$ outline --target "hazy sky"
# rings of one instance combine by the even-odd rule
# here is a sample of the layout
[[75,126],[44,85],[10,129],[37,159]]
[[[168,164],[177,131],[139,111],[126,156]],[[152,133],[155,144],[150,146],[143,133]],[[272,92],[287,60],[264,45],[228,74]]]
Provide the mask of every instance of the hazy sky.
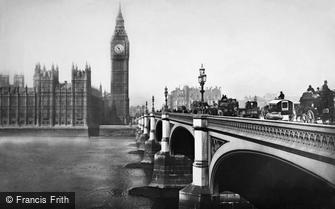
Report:
[[[182,85],[198,86],[197,79],[199,66],[203,63],[207,74],[207,86],[221,86],[224,93],[231,97],[241,98],[246,95],[263,95],[268,92],[278,93],[281,89],[287,95],[301,95],[309,84],[321,86],[324,79],[328,80],[330,88],[335,89],[335,0],[214,0],[210,1],[196,0],[121,0],[122,8],[126,28],[130,42],[130,103],[134,105],[151,99],[153,94],[162,104],[164,87],[168,86],[169,90]],[[0,0],[0,73],[24,73],[28,86],[32,86],[33,66],[38,62],[50,68],[52,63],[60,65],[60,81],[70,80],[70,70],[72,62],[83,68],[86,61],[92,66],[92,84],[98,88],[100,82],[105,90],[110,91],[110,42],[114,29],[118,6],[118,0]]]

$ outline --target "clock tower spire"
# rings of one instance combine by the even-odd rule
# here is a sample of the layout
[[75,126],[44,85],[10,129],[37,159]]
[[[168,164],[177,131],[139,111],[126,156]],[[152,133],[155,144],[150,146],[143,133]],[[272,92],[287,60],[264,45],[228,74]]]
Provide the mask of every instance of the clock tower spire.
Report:
[[119,4],[119,8],[118,15],[117,14],[115,29],[114,34],[114,36],[116,32],[117,33],[122,32],[127,33],[125,32],[124,21],[121,9],[121,4]]
[[118,14],[116,18],[116,23],[113,36],[111,42],[111,105],[111,124],[127,124],[129,121],[129,42],[127,34],[125,29],[123,16],[121,9],[121,5],[119,5],[119,9]]

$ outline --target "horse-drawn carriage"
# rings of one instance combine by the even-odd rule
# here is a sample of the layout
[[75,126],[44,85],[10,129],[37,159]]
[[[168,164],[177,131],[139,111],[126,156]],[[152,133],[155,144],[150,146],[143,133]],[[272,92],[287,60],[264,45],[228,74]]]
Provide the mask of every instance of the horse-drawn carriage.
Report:
[[289,100],[285,99],[277,99],[279,98],[276,99],[271,101],[263,108],[262,113],[262,114],[265,119],[276,120],[281,120],[292,121],[294,118],[294,113],[293,102]]
[[226,95],[222,95],[224,96],[219,100],[218,99],[218,103],[213,102],[215,103],[213,105],[209,105],[207,102],[195,101],[191,104],[191,112],[194,114],[200,113],[212,115],[229,116],[238,116],[239,114],[239,105],[237,100],[235,99],[229,98],[228,99]]
[[218,113],[217,107],[214,105],[210,105],[206,102],[197,101],[193,101],[193,103],[191,105],[191,110],[190,112],[194,114],[200,113],[212,115],[217,115]]
[[247,101],[245,104],[245,108],[240,108],[239,111],[239,116],[243,117],[252,118],[259,118],[260,116],[260,109],[256,100],[252,101]]
[[238,116],[239,112],[239,104],[237,100],[235,99],[229,98],[228,99],[226,95],[222,95],[224,96],[218,102],[218,108],[217,106],[218,111],[218,115],[229,116]]
[[177,108],[173,110],[173,112],[180,113],[189,113],[189,112],[186,107],[187,106],[181,105],[183,106],[177,106]]
[[303,93],[300,99],[300,104],[296,107],[297,120],[300,120],[306,123],[315,123],[321,120],[323,124],[324,123],[333,123],[334,121],[334,98],[335,92],[330,90],[326,88],[316,92],[312,91],[308,91]]

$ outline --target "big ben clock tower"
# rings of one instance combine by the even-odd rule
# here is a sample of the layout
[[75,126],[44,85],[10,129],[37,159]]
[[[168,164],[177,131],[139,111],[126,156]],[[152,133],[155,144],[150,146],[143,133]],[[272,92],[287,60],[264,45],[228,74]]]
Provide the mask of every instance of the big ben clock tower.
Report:
[[121,10],[121,7],[119,7],[119,11],[116,20],[116,24],[113,37],[111,43],[111,89],[112,121],[110,121],[114,124],[127,124],[129,121],[129,58],[129,44],[128,37],[124,25],[124,21]]

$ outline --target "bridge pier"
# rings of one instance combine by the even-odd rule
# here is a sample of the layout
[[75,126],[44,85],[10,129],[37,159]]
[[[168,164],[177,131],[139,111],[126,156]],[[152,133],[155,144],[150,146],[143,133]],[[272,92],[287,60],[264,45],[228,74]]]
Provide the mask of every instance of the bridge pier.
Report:
[[187,157],[179,155],[180,156],[172,156],[170,153],[169,143],[170,129],[170,125],[169,116],[167,113],[163,113],[161,117],[162,117],[162,131],[161,150],[154,155],[154,167],[152,179],[150,186],[162,188],[181,188],[186,185],[190,183],[192,174],[191,169],[184,165],[190,164],[189,160]]
[[195,208],[199,209],[211,207],[211,196],[209,188],[209,182],[208,159],[208,136],[207,123],[206,116],[202,115],[198,115],[193,118],[193,123],[195,143],[195,157],[193,165],[193,180],[191,184],[179,191],[179,209],[191,209]]
[[137,141],[137,145],[139,150],[143,150],[144,152],[144,145],[147,140],[149,137],[148,133],[149,133],[148,129],[149,129],[148,125],[149,125],[148,119],[148,115],[146,114],[145,113],[142,117],[142,123],[143,131],[138,140]]
[[136,139],[135,137],[136,143],[138,141],[142,133],[141,121],[141,117],[140,116],[137,120],[137,124],[136,135]]
[[150,115],[150,134],[149,139],[145,142],[144,147],[144,157],[141,163],[145,163],[152,164],[154,161],[154,154],[160,150],[160,144],[156,141],[155,136],[155,127],[156,125],[154,115],[152,112]]
[[138,125],[138,127],[136,135],[136,140],[135,138],[136,144],[138,144],[136,143],[140,140],[139,139],[143,132],[142,123],[142,116],[141,116],[137,119]]

